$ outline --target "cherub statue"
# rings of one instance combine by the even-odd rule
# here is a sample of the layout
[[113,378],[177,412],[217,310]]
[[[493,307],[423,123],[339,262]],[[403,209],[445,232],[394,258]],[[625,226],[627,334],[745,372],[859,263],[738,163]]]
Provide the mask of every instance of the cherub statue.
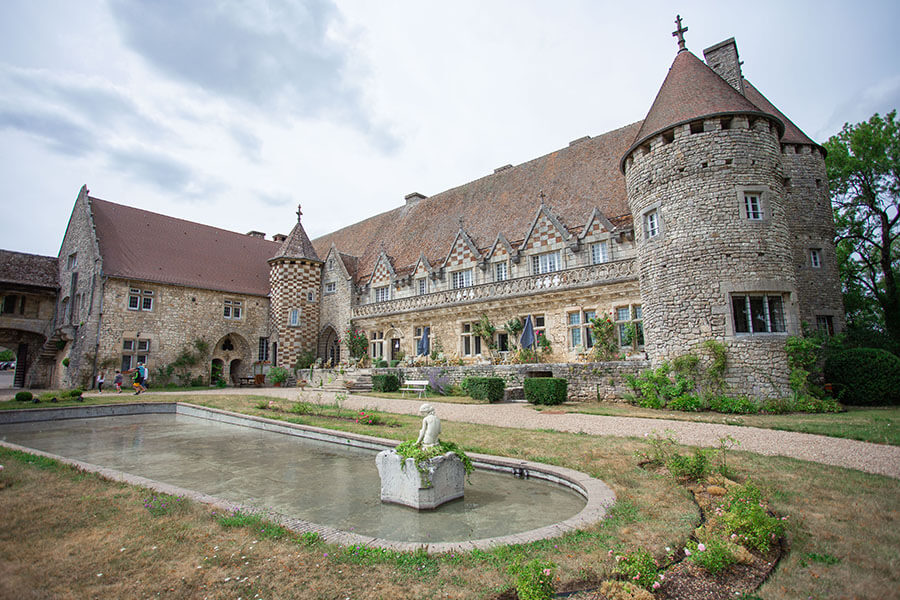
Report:
[[432,405],[425,403],[420,406],[419,413],[424,415],[422,426],[416,444],[423,448],[429,448],[437,445],[439,441],[439,436],[441,429],[440,419],[436,416],[435,411]]

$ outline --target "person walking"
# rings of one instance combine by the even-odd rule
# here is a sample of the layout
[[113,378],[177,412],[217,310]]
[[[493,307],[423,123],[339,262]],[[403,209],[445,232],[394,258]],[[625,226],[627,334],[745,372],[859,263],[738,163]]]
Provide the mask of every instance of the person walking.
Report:
[[121,393],[121,388],[123,381],[123,377],[122,373],[118,370],[116,370],[114,381],[114,384],[116,388],[117,393]]
[[102,393],[102,388],[105,381],[104,376],[104,372],[100,372],[97,377],[97,385],[98,393]]

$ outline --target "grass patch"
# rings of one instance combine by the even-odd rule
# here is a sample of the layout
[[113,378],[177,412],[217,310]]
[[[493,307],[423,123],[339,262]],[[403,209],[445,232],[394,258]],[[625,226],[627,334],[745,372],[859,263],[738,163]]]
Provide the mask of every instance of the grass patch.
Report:
[[[148,597],[301,597],[318,598],[353,597],[492,598],[516,585],[510,567],[535,560],[554,563],[560,587],[578,582],[581,588],[612,576],[616,566],[608,552],[644,547],[656,558],[666,555],[665,547],[683,548],[701,518],[690,493],[672,479],[638,468],[635,452],[647,449],[644,439],[602,437],[499,428],[444,421],[442,436],[466,450],[551,462],[602,477],[617,493],[617,502],[605,521],[555,539],[472,552],[437,556],[323,543],[317,533],[296,534],[255,515],[214,514],[210,508],[187,501],[179,511],[157,518],[142,505],[153,492],[107,481],[57,463],[32,463],[22,454],[0,448],[1,477],[16,484],[0,490],[0,514],[4,514],[4,527],[0,528],[0,556],[4,556],[4,576],[0,578],[0,597]],[[830,466],[733,450],[728,457],[729,467],[741,477],[751,477],[777,513],[790,516],[785,523],[792,550],[757,594],[762,598],[801,598],[892,597],[900,586],[896,550],[900,545],[900,481]],[[243,413],[307,420],[315,425],[403,440],[416,436],[422,419],[414,416],[392,415],[399,427],[389,429],[314,415],[262,412],[254,406],[264,396],[160,395],[166,401],[185,401]],[[689,454],[692,449],[678,446],[680,453]]]
[[623,403],[602,402],[570,404],[553,407],[570,412],[610,416],[662,419],[736,425],[823,435],[889,445],[900,445],[900,407],[848,407],[845,413],[798,413],[779,415],[726,415],[711,412],[689,413],[685,412],[642,408]]

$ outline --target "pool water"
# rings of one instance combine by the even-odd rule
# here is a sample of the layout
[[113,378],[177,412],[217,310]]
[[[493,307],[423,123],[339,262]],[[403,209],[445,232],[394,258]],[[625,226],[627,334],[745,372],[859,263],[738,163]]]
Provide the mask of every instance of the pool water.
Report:
[[427,543],[450,542],[497,537],[532,530],[562,521],[576,515],[586,504],[584,498],[566,487],[532,479],[521,479],[505,474],[476,470],[465,489],[465,497],[428,512],[380,502],[380,481],[372,451],[180,414],[149,414],[0,425],[0,440],[132,474],[345,531],[394,541]]

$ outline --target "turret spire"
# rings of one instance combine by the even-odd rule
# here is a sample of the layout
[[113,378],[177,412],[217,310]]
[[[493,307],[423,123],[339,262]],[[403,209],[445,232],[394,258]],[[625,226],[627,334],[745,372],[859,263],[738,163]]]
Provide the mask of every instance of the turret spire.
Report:
[[684,33],[688,31],[689,27],[682,27],[682,18],[678,14],[675,21],[677,26],[676,31],[672,32],[672,36],[677,38],[678,42],[679,52],[686,51],[686,47],[684,37]]

